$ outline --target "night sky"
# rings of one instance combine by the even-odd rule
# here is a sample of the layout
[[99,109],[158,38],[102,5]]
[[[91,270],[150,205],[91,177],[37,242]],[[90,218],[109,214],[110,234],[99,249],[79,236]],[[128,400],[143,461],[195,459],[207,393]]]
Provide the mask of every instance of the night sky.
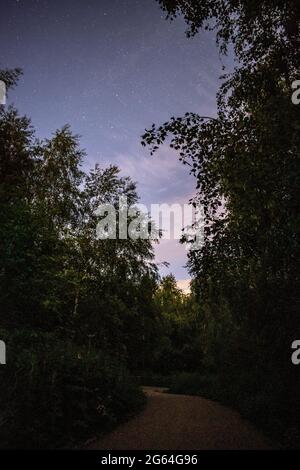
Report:
[[[140,137],[146,127],[164,122],[173,115],[178,116],[190,111],[213,116],[216,109],[216,93],[225,58],[220,59],[213,33],[202,33],[192,39],[186,39],[184,21],[179,19],[171,23],[166,21],[163,13],[155,0],[0,0],[0,40],[1,48],[0,67],[22,67],[24,74],[19,85],[10,95],[8,102],[14,103],[21,113],[25,113],[30,117],[39,137],[50,137],[54,130],[69,122],[73,131],[81,136],[81,146],[86,149],[87,157],[84,163],[85,170],[94,167],[96,162],[103,166],[114,163],[119,165],[123,173],[137,181],[141,202],[148,204],[155,203],[187,202],[194,192],[195,181],[170,149],[163,147],[156,156],[150,157],[148,151],[141,146]],[[163,274],[173,272],[179,281],[188,278],[185,249],[174,241],[163,241],[156,250],[158,263],[164,260],[170,262],[170,268],[161,270]]]

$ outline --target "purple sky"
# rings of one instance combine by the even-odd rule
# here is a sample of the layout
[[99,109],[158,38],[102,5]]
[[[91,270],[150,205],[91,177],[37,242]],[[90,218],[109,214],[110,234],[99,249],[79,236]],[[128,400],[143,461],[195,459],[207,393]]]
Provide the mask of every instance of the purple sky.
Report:
[[[173,115],[178,116],[190,111],[206,115],[214,115],[216,107],[216,96],[222,64],[215,43],[214,34],[202,33],[189,40],[184,34],[185,26],[181,18],[171,23],[165,21],[164,16],[155,0],[1,0],[0,35],[1,52],[0,67],[23,67],[24,75],[18,87],[9,98],[21,112],[31,117],[39,137],[49,137],[54,130],[69,122],[74,132],[80,134],[82,147],[86,149],[87,158],[84,164],[86,171],[97,163],[104,166],[114,162],[119,165],[123,173],[128,175],[138,182],[138,190],[143,204],[187,202],[195,191],[195,181],[188,173],[187,167],[181,165],[175,153],[165,146],[153,158],[140,144],[140,135],[154,122],[158,124],[164,122]],[[187,279],[185,248],[174,241],[163,241],[156,251],[158,261],[168,261],[171,268],[162,270],[163,274],[173,272],[178,280]]]

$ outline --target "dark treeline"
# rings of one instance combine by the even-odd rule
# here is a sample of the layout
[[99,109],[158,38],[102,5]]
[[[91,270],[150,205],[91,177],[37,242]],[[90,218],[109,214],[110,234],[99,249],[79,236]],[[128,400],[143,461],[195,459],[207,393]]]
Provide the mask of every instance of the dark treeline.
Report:
[[300,371],[291,361],[291,343],[300,337],[299,309],[300,305],[299,263],[300,191],[300,107],[292,102],[293,82],[300,79],[300,4],[298,0],[247,1],[225,0],[160,0],[159,3],[170,19],[182,14],[187,24],[189,38],[203,28],[215,31],[221,54],[234,50],[236,65],[234,72],[223,77],[223,83],[217,96],[218,114],[212,119],[188,113],[183,118],[174,118],[160,127],[153,126],[144,136],[144,145],[151,145],[154,152],[167,137],[171,140],[171,146],[179,151],[182,162],[190,165],[196,178],[198,191],[194,202],[203,204],[206,218],[205,243],[201,251],[190,251],[189,266],[194,277],[193,290],[199,310],[202,356],[198,370],[202,377],[187,378],[177,385],[177,390],[198,392],[231,404],[242,411],[287,445],[300,447],[300,402],[299,397]]
[[[101,203],[111,203],[118,209],[118,196],[126,196],[131,206],[138,201],[135,184],[128,178],[119,176],[119,169],[113,166],[103,169],[97,168],[86,175],[81,168],[84,153],[68,127],[58,130],[50,140],[38,141],[28,119],[20,116],[15,109],[2,106],[0,117],[0,166],[1,260],[0,283],[1,324],[0,337],[7,344],[7,366],[1,366],[1,403],[0,424],[1,446],[60,446],[90,437],[96,432],[107,428],[143,404],[143,396],[129,377],[129,370],[134,371],[142,367],[143,358],[141,354],[144,330],[150,345],[154,329],[156,311],[153,296],[158,280],[157,268],[153,263],[153,249],[149,240],[96,240],[97,217],[94,212]],[[10,87],[16,83],[20,71],[2,71],[1,77]]]
[[[120,196],[127,198],[128,209],[138,202],[136,186],[129,177],[122,177],[117,167],[102,168],[98,166],[86,175],[81,167],[85,154],[68,126],[56,131],[51,139],[37,140],[29,119],[19,115],[15,107],[0,108],[0,212],[2,221],[0,230],[1,248],[0,296],[1,314],[0,339],[7,344],[7,364],[0,368],[1,380],[0,395],[1,399],[0,428],[1,447],[43,448],[79,445],[88,439],[107,430],[143,407],[145,400],[139,384],[148,378],[153,382],[153,373],[168,376],[176,371],[191,370],[197,361],[199,352],[195,327],[197,320],[193,302],[177,288],[175,278],[171,275],[161,280],[154,259],[153,244],[159,240],[159,232],[152,227],[152,234],[157,232],[158,240],[129,237],[121,240],[116,229],[117,239],[98,239],[96,228],[100,218],[96,211],[101,204],[112,204],[118,214]],[[16,85],[21,70],[6,70],[1,72],[0,78],[11,88]]]
[[[160,0],[160,5],[171,19],[182,13],[188,25],[188,35],[193,36],[202,27],[216,30],[221,53],[233,48],[237,60],[235,72],[225,77],[217,97],[218,113],[210,119],[189,113],[145,132],[142,143],[155,151],[166,138],[179,153],[180,161],[190,166],[196,179],[197,193],[193,202],[204,207],[206,221],[204,247],[190,252],[188,264],[193,278],[190,295],[185,295],[177,287],[173,275],[160,280],[150,240],[137,239],[96,240],[96,210],[100,203],[110,202],[118,209],[118,196],[125,195],[132,206],[139,201],[135,185],[129,178],[121,177],[117,167],[96,168],[87,175],[82,170],[83,151],[68,126],[56,132],[50,140],[38,141],[28,119],[20,116],[14,108],[0,108],[0,211],[1,269],[0,273],[1,339],[7,343],[7,365],[0,368],[1,387],[0,436],[3,447],[52,447],[73,445],[107,429],[141,408],[145,402],[137,382],[169,385],[172,391],[204,395],[235,407],[285,446],[300,446],[299,369],[291,363],[291,343],[300,338],[299,317],[299,200],[300,107],[292,103],[292,84],[300,70],[299,22],[300,6],[298,1]],[[0,77],[10,88],[16,84],[20,71],[2,71]]]

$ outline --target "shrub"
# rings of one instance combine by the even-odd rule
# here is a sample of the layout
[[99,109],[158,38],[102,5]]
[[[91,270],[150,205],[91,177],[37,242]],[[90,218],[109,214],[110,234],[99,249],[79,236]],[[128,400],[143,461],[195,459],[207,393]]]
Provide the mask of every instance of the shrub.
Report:
[[0,437],[3,447],[39,448],[69,446],[107,430],[143,406],[144,400],[143,394],[132,381],[122,364],[100,352],[76,345],[69,341],[64,341],[49,333],[38,333],[26,330],[20,330],[11,335],[2,331],[1,336],[7,342],[7,365],[0,368],[1,380],[0,400],[3,405],[0,417]]

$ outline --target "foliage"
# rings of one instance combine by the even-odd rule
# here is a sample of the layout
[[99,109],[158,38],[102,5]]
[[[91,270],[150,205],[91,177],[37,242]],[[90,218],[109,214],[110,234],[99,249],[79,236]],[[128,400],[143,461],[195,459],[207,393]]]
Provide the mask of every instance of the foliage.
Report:
[[[227,390],[232,403],[252,402],[260,395],[265,406],[268,397],[270,412],[264,422],[265,428],[279,434],[284,426],[293,429],[298,427],[300,417],[297,396],[300,376],[290,360],[290,344],[300,334],[299,315],[299,193],[300,117],[298,108],[291,101],[292,83],[297,77],[299,62],[300,7],[298,1],[226,1],[158,0],[170,19],[182,14],[188,25],[188,35],[194,35],[202,26],[215,31],[222,54],[233,48],[237,64],[233,73],[223,76],[223,83],[217,96],[218,112],[214,118],[190,113],[178,118],[173,117],[159,128],[154,125],[144,133],[142,144],[151,146],[152,154],[170,135],[170,145],[177,150],[181,161],[189,166],[196,178],[197,192],[192,204],[202,204],[205,212],[205,242],[202,249],[191,251],[189,257],[190,272],[194,275],[193,288],[202,322],[200,337],[203,348],[203,365],[217,375],[218,391]],[[254,407],[251,417],[256,420]]]
[[174,275],[168,275],[161,280],[155,295],[155,300],[159,314],[160,322],[160,332],[159,341],[154,350],[152,368],[158,373],[165,373],[169,374],[176,371],[193,370],[196,366],[201,364],[202,356],[202,349],[199,341],[200,325],[199,319],[197,313],[195,300],[191,295],[183,293],[177,286]]
[[[157,0],[170,19],[182,14],[188,25],[187,36],[193,36],[202,27],[215,31],[221,53],[235,52],[236,65],[233,73],[225,75],[217,97],[217,116],[201,116],[191,112],[145,131],[142,142],[154,153],[166,139],[179,153],[179,158],[195,176],[197,192],[191,204],[203,206],[205,215],[204,248],[189,253],[189,268],[193,278],[191,295],[183,295],[172,276],[159,280],[151,241],[138,239],[97,240],[95,234],[97,219],[95,211],[100,203],[111,203],[118,210],[118,196],[126,196],[133,207],[138,200],[135,184],[128,178],[120,177],[118,167],[98,168],[85,175],[81,166],[85,154],[68,126],[57,131],[50,140],[36,141],[29,119],[20,116],[14,108],[0,109],[0,265],[1,332],[13,361],[6,369],[1,368],[1,398],[5,406],[0,415],[0,434],[6,446],[47,447],[61,446],[86,438],[92,432],[100,432],[141,406],[142,398],[128,376],[128,370],[148,382],[164,379],[176,393],[200,394],[236,407],[287,446],[299,446],[300,407],[297,392],[300,385],[299,373],[290,361],[290,345],[299,335],[299,254],[300,120],[299,109],[291,102],[292,86],[300,67],[300,5],[298,0]],[[9,89],[15,86],[20,70],[0,72]]]
[[56,333],[40,333],[25,328],[14,333],[1,330],[1,337],[6,340],[10,362],[10,366],[1,369],[1,402],[4,406],[1,416],[0,432],[2,447],[25,448],[36,448],[72,446],[108,429],[122,419],[143,406],[144,398],[128,374],[123,364],[97,350],[68,341],[64,341]]
[[[56,131],[50,139],[38,141],[28,118],[19,116],[17,109],[1,106],[0,113],[0,249],[1,263],[0,274],[1,338],[7,342],[7,366],[1,368],[1,392],[0,433],[5,446],[35,447],[64,446],[103,431],[140,407],[143,401],[141,394],[129,376],[144,361],[139,353],[143,342],[142,332],[146,329],[148,339],[154,335],[156,309],[153,298],[158,278],[151,241],[141,239],[97,239],[95,210],[101,202],[111,203],[117,208],[119,196],[127,197],[129,205],[134,205],[138,200],[135,184],[127,177],[121,177],[117,167],[96,168],[88,174],[84,173],[81,166],[85,154],[68,126]],[[20,71],[4,71],[0,75],[10,87],[15,84]]]

